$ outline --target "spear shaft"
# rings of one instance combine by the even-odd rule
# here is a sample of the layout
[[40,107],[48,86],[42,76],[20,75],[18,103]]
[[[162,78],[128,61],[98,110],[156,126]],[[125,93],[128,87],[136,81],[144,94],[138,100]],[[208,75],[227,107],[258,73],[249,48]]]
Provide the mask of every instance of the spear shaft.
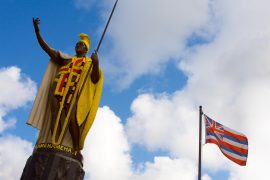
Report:
[[105,28],[102,35],[97,48],[96,51],[97,52],[98,52],[101,44],[103,40],[105,34],[107,30],[109,24],[111,20],[113,14],[115,10],[116,6],[118,2],[118,0],[116,0],[115,4],[114,5],[108,20],[106,24]]

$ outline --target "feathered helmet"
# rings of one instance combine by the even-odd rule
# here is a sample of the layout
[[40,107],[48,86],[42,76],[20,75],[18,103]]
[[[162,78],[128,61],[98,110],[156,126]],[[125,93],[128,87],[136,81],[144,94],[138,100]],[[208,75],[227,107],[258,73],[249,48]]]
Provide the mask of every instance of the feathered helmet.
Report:
[[80,39],[81,40],[78,42],[83,42],[86,46],[87,47],[87,51],[89,51],[90,47],[90,39],[88,35],[83,33],[81,33],[80,35],[79,33]]

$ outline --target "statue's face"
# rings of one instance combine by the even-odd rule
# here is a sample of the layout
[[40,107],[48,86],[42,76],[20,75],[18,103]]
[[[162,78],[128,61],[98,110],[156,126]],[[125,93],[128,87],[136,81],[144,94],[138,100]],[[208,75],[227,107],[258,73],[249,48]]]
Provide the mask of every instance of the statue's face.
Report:
[[79,41],[81,42],[76,43],[75,50],[77,55],[80,55],[88,53],[87,52],[87,48],[85,44],[86,43]]

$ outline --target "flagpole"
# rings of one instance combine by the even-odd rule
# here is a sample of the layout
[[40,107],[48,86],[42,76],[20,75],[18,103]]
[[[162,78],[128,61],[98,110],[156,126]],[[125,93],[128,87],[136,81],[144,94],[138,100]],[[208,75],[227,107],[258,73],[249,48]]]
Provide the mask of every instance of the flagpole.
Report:
[[202,117],[203,113],[202,110],[202,106],[199,106],[199,152],[198,167],[198,180],[201,180],[201,152],[202,136]]

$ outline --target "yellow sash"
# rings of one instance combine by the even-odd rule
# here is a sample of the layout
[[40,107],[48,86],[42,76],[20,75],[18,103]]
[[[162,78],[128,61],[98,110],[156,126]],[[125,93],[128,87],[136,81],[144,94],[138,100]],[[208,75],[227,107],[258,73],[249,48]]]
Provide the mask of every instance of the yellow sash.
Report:
[[[84,129],[83,127],[81,135],[80,144],[79,142],[80,149],[83,149],[85,139],[92,125],[96,115],[98,108],[102,92],[103,80],[103,74],[101,69],[99,69],[99,72],[100,76],[99,80],[96,84],[92,83],[90,74],[87,78],[86,75],[89,68],[91,68],[92,60],[91,59],[87,57],[84,66],[82,66],[81,73],[76,77],[80,76],[73,99],[79,95],[78,103],[73,105],[77,105],[77,122],[80,127],[85,121]],[[64,133],[60,133],[59,139],[57,141],[56,138],[56,130],[59,123],[59,121],[60,115],[58,115],[55,125],[54,131],[52,137],[52,142],[57,145],[61,143],[62,139],[63,139]],[[66,81],[66,86],[65,88],[72,86],[71,81],[69,76],[65,81]],[[68,116],[64,122],[63,126],[64,130],[68,126],[66,122],[68,122],[70,112],[68,112]],[[66,88],[62,94],[63,96],[63,102],[64,100],[65,102],[64,98],[67,94],[67,90]],[[83,88],[82,87],[85,78],[86,78],[86,82]],[[71,107],[74,102],[76,101],[72,100],[71,103]],[[90,73],[91,75],[92,70],[93,69],[90,69]],[[72,73],[73,69],[71,66],[71,71]],[[59,80],[57,85],[61,83]],[[68,110],[71,111],[72,107]],[[60,110],[61,112],[61,107]]]

